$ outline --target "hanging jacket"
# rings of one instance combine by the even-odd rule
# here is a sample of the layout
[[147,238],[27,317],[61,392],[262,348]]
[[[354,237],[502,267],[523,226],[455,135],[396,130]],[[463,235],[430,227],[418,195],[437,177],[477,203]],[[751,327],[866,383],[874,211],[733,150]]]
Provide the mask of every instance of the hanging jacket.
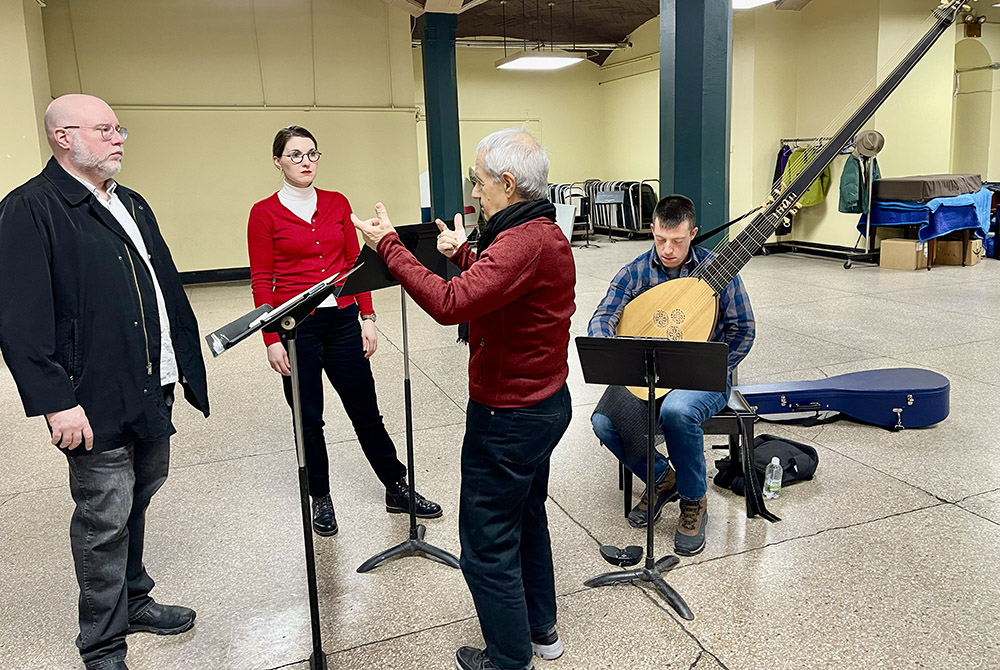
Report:
[[[839,211],[845,213],[868,213],[870,205],[869,196],[871,185],[866,183],[865,174],[861,160],[853,153],[848,159],[841,178]],[[877,159],[873,157],[873,176],[875,180],[881,179],[881,175]]]
[[[816,149],[795,148],[788,161],[782,180],[783,186],[787,187],[803,172],[805,167],[815,158]],[[828,166],[800,198],[799,205],[803,207],[815,206],[823,202],[830,187],[832,178],[830,169]]]
[[783,176],[793,149],[786,144],[783,144],[777,155],[776,162],[775,171],[773,176],[772,183],[777,183]]

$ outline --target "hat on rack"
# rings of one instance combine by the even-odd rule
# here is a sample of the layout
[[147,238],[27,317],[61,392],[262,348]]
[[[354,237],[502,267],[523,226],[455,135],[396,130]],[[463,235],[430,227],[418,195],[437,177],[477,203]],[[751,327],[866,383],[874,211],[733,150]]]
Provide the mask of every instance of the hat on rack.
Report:
[[882,150],[885,144],[885,138],[881,133],[875,130],[867,130],[858,134],[856,141],[857,151],[862,155],[868,157],[874,157]]

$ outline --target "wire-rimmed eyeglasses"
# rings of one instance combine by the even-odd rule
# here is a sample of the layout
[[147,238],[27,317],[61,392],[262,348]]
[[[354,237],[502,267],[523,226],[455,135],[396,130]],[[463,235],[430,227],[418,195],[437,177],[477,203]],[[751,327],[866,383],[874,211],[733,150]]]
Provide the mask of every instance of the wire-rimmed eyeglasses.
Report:
[[313,150],[305,153],[297,151],[293,151],[287,154],[283,154],[283,156],[288,157],[294,164],[300,164],[307,156],[311,162],[315,163],[319,161],[322,153],[316,150]]
[[128,129],[121,126],[112,126],[108,124],[104,124],[92,127],[88,127],[77,125],[62,126],[63,129],[87,129],[99,131],[104,141],[111,141],[116,133],[121,134],[122,140],[126,140],[128,135]]

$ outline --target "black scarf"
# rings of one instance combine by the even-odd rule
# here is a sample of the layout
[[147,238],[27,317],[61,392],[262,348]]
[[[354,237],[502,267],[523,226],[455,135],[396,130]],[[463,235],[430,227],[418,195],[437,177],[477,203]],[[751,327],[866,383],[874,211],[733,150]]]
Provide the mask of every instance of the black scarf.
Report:
[[489,220],[479,239],[477,246],[477,256],[481,255],[492,243],[500,233],[532,220],[545,217],[555,222],[556,210],[552,203],[544,199],[517,202],[494,214]]

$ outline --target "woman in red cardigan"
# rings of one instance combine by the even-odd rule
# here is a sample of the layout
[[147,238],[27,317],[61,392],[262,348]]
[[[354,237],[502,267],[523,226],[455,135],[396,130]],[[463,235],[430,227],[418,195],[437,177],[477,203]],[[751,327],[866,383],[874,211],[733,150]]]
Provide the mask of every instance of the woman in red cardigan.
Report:
[[[315,533],[326,536],[337,534],[338,528],[330,493],[328,456],[323,432],[323,372],[340,397],[368,461],[385,488],[386,510],[391,513],[409,513],[409,499],[405,466],[399,461],[378,409],[374,381],[368,359],[377,349],[376,317],[369,293],[327,298],[298,329],[297,347],[304,441]],[[282,189],[252,206],[248,226],[248,243],[254,304],[277,306],[332,274],[352,268],[360,252],[348,201],[342,194],[313,187],[320,157],[315,138],[305,127],[289,126],[278,131],[273,144],[273,161],[284,177]],[[263,334],[270,366],[281,374],[287,403],[292,405],[291,374],[285,345],[276,334]],[[415,494],[415,514],[422,519],[442,516],[441,506]]]

